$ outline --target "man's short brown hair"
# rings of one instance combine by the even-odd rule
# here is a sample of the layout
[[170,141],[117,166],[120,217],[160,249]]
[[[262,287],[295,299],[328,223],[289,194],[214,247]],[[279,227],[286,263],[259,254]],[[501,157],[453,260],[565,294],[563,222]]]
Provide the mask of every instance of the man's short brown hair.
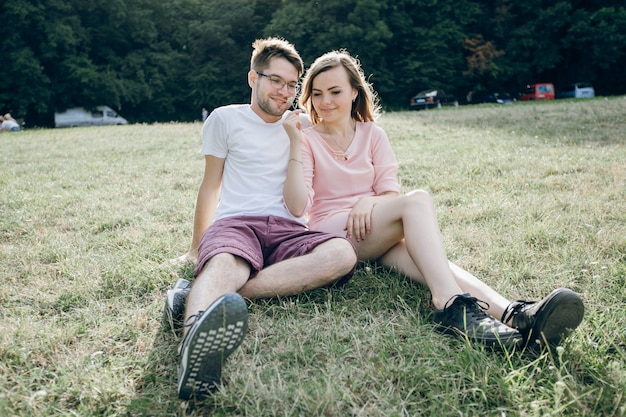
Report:
[[264,71],[270,65],[270,61],[275,58],[284,58],[294,66],[298,72],[298,76],[302,75],[304,71],[304,64],[294,45],[283,39],[271,37],[273,38],[259,39],[255,40],[252,45],[253,49],[251,60],[251,69],[257,71]]

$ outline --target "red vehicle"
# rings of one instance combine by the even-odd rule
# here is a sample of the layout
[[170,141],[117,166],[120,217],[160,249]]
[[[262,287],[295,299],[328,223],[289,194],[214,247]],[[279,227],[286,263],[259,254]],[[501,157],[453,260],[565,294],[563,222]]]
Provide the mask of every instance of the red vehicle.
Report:
[[551,100],[555,99],[555,89],[553,83],[537,83],[535,84],[527,85],[523,92],[520,96],[520,100],[530,101],[539,100]]

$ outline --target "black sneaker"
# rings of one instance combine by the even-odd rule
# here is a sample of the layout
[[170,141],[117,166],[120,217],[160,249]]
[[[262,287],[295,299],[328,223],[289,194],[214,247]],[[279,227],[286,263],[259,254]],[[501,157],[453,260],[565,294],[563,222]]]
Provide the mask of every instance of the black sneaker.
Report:
[[246,303],[238,293],[228,293],[219,298],[207,309],[188,319],[194,319],[182,342],[180,364],[178,376],[178,394],[180,399],[185,400],[195,399],[201,400],[214,391],[220,383],[222,366],[227,358],[241,343],[247,330],[248,318],[248,312]]
[[512,327],[518,329],[523,336],[528,347],[535,349],[546,343],[550,345],[556,345],[582,322],[584,314],[584,306],[580,295],[569,289],[561,288],[555,290],[541,301],[528,301],[520,300],[512,302],[506,309],[501,320],[506,323],[510,322]]
[[177,333],[182,329],[186,299],[191,287],[191,283],[187,280],[182,278],[178,278],[172,289],[168,290],[166,294],[162,318],[163,326],[168,327],[174,332]]
[[485,312],[488,307],[486,303],[466,293],[454,296],[447,302],[443,310],[433,310],[433,316],[437,331],[447,334],[463,337],[484,345],[489,348],[499,350],[505,349],[510,350],[520,345],[523,341],[521,334],[516,330],[503,324]]

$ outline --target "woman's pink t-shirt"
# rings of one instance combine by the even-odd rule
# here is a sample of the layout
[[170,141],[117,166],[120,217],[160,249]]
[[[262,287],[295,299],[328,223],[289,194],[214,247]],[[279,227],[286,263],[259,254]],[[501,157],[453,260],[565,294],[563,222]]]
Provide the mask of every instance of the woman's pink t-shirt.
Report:
[[397,161],[385,132],[373,122],[357,122],[354,139],[346,150],[347,160],[336,154],[321,136],[312,128],[304,129],[303,152],[303,162],[305,179],[308,189],[308,225],[310,229],[343,234],[349,212],[359,199],[366,196],[375,196],[387,192],[399,192],[400,188],[397,179]]

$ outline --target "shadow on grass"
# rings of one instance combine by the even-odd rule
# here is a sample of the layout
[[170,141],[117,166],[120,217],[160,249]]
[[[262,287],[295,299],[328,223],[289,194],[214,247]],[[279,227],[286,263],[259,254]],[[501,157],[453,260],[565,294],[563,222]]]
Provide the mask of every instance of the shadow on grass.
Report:
[[[372,313],[386,315],[385,311],[395,314],[402,310],[411,310],[421,317],[430,317],[430,293],[426,288],[415,284],[401,275],[369,263],[360,263],[353,278],[343,286],[318,289],[287,297],[254,300],[249,303],[250,314],[262,321],[284,320],[286,316],[303,317],[315,317],[320,311],[327,312],[327,307],[332,310],[354,312],[355,317]],[[157,321],[160,327],[154,338],[152,348],[145,360],[141,374],[136,380],[136,394],[127,407],[127,416],[199,416],[203,415],[220,416],[241,415],[242,409],[236,404],[228,404],[233,399],[232,393],[218,392],[201,403],[183,402],[177,398],[177,377],[179,356],[177,350],[180,338],[168,328],[162,327],[160,315]],[[178,271],[178,276],[189,280],[193,280],[193,268],[186,266]]]
[[[316,321],[327,324],[332,333],[332,326],[347,328],[345,323],[359,323],[365,330],[369,327],[388,335],[379,340],[380,348],[366,358],[384,367],[371,367],[373,382],[359,385],[362,389],[377,389],[378,385],[391,382],[398,387],[411,387],[413,393],[417,395],[408,409],[437,409],[442,391],[467,412],[481,413],[487,410],[514,410],[520,406],[513,400],[517,391],[535,391],[534,384],[553,385],[564,378],[566,370],[560,360],[548,351],[534,357],[517,353],[511,354],[489,352],[480,347],[471,346],[464,341],[437,335],[431,325],[431,313],[430,292],[400,275],[371,264],[360,264],[352,281],[340,288],[323,288],[288,297],[254,300],[249,305],[251,315],[258,324],[277,325],[279,329],[288,327],[295,321],[307,321],[309,326]],[[229,370],[240,374],[233,379],[235,387],[228,387],[198,404],[180,401],[177,396],[178,346],[180,339],[169,329],[161,326],[159,317],[159,330],[155,334],[152,349],[145,359],[141,374],[136,380],[136,394],[126,409],[128,416],[228,416],[249,415],[250,409],[255,409],[255,392],[246,390],[266,381],[258,378],[249,385],[241,383],[256,376],[248,376],[249,371]],[[299,363],[297,353],[272,351],[273,346],[265,344],[267,358],[246,359],[247,366],[263,368],[265,363],[287,363],[291,361],[305,367],[310,365]],[[354,345],[354,341],[337,338],[328,353],[324,347],[314,346],[313,350],[323,356],[342,358],[342,344]],[[387,334],[377,318],[393,316],[403,324]],[[454,393],[458,385],[467,386],[468,398],[458,399]],[[296,337],[313,336],[314,332],[304,328],[295,328]],[[192,271],[181,270],[178,275],[191,280]],[[445,378],[438,380],[431,380],[432,373],[440,372]],[[355,404],[360,405],[361,395],[354,394]],[[264,336],[247,335],[264,343]],[[352,374],[338,371],[337,376],[341,378]],[[484,367],[485,362],[495,362],[496,366]],[[271,336],[270,340],[284,340],[281,336]],[[306,409],[308,404],[300,402],[297,406]],[[237,393],[232,392],[246,386],[244,390]],[[364,341],[368,343],[367,334],[363,333]],[[324,372],[314,369],[313,374]],[[294,376],[284,375],[288,380]]]
[[[127,407],[127,416],[148,416],[152,417],[165,416],[189,416],[194,415],[185,402],[179,400],[177,393],[177,378],[179,361],[178,348],[180,337],[162,323],[161,312],[162,305],[160,305],[158,317],[156,321],[159,328],[154,337],[152,348],[145,361],[141,376],[136,379],[135,396]],[[193,265],[188,264],[179,268],[176,275],[189,280],[193,280]],[[176,280],[172,278],[172,284]]]

